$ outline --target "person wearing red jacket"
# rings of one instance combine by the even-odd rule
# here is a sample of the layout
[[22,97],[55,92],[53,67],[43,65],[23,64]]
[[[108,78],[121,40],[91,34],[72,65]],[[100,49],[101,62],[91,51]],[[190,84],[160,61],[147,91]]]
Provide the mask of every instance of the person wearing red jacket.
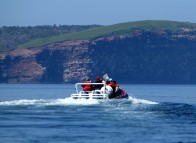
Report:
[[93,89],[92,85],[88,84],[85,84],[86,83],[91,83],[89,79],[88,79],[84,82],[85,83],[81,85],[83,87],[83,91],[92,91]]
[[109,97],[111,98],[115,98],[117,96],[116,92],[119,86],[116,82],[117,81],[110,81],[109,85],[112,87],[113,91],[113,94]]
[[118,87],[118,83],[117,85],[116,81],[110,81],[109,85],[112,87],[114,92],[115,92],[117,87]]

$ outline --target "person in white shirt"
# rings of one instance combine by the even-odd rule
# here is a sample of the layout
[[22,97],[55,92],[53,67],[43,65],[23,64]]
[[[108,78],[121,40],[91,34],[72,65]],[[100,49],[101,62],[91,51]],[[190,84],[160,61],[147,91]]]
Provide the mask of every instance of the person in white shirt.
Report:
[[111,95],[113,94],[113,89],[109,84],[108,86],[109,82],[106,82],[106,85],[101,88],[101,93],[107,94],[109,98],[110,96]]

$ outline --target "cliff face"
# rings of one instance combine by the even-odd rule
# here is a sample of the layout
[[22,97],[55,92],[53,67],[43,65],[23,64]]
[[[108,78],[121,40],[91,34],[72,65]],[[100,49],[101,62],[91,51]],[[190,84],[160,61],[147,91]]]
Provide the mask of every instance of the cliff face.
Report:
[[20,50],[15,50],[8,53],[2,53],[1,56],[1,64],[0,62],[1,68],[1,73],[0,78],[2,82],[15,83],[29,83],[39,82],[42,77],[42,75],[45,71],[45,67],[43,67],[39,64],[36,61],[35,56],[36,58],[36,53],[30,50],[26,49],[18,49]]
[[[109,73],[110,77],[115,77],[117,81],[121,82],[132,83],[196,83],[196,40],[195,31],[182,31],[178,33],[172,33],[168,31],[136,31],[132,34],[128,35],[125,37],[117,37],[111,41],[109,40],[104,40],[98,41],[95,45],[91,45],[91,48],[94,49],[94,54],[102,52],[99,56],[92,56],[94,65],[99,65],[100,69],[92,68],[92,71],[101,71]],[[98,60],[103,59],[105,60]]]
[[179,32],[174,33],[169,31],[150,31],[136,30],[127,34],[102,37],[91,40],[85,40],[67,41],[51,44],[45,46],[25,49],[19,49],[7,52],[0,53],[0,82],[9,83],[72,83],[82,81],[88,78],[94,79],[96,75],[102,75],[106,73],[119,82],[134,83],[196,83],[196,31],[184,28]]
[[76,41],[66,41],[61,43],[51,44],[46,46],[28,49],[20,49],[14,50],[10,52],[4,52],[0,54],[0,61],[1,71],[0,78],[1,82],[12,83],[57,83],[70,82],[81,81],[85,80],[88,76],[90,72],[89,67],[90,59],[85,55],[88,55],[88,49],[87,45],[89,41],[87,40],[80,40]]

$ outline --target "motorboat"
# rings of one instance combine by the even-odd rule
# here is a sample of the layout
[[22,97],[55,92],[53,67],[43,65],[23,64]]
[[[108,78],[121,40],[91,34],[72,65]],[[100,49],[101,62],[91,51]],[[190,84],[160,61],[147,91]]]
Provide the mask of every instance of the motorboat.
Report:
[[[119,87],[118,88],[115,92],[112,92],[112,94],[108,92],[106,86],[107,88],[107,85],[103,83],[76,83],[75,86],[76,93],[71,94],[71,98],[76,99],[117,99],[128,98],[128,94],[127,93],[123,88]],[[99,85],[101,84],[103,88],[90,91],[83,91],[82,86],[83,85],[89,84],[90,86]]]

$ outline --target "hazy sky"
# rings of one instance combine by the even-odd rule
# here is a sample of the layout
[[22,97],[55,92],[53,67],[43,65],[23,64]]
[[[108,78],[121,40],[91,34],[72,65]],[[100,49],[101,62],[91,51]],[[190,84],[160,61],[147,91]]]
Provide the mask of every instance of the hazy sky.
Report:
[[196,0],[0,0],[0,26],[19,26],[52,25],[54,24],[59,25],[83,25],[92,24],[109,25],[118,23],[135,21],[144,20],[164,20],[183,21],[196,23]]

